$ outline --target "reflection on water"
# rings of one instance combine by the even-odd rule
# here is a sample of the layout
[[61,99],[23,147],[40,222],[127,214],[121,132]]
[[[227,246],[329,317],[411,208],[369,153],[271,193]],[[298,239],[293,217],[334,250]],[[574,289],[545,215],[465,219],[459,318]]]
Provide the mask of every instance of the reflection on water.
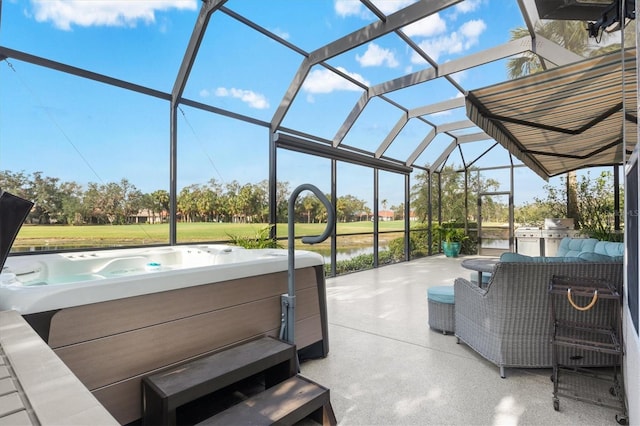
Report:
[[509,248],[509,240],[499,239],[493,239],[483,238],[482,241],[481,246],[482,248],[495,249],[503,249],[508,250]]
[[[365,247],[363,248],[337,249],[336,258],[337,261],[343,261],[351,259],[360,255],[367,254],[373,254],[373,247]],[[312,248],[305,247],[303,249],[315,252],[322,255],[326,264],[329,264],[331,261],[330,253],[330,249],[321,249],[312,247]],[[379,251],[387,250],[387,247],[380,247]]]

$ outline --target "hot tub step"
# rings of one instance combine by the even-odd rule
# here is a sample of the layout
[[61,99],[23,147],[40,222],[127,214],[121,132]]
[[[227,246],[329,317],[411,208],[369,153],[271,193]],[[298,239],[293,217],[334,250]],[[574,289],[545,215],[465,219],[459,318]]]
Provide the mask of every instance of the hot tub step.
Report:
[[199,423],[198,426],[213,425],[227,426],[232,425],[292,425],[308,417],[321,424],[333,426],[337,424],[330,402],[329,389],[322,386],[298,374],[244,401],[239,403],[216,415]]
[[294,345],[266,336],[219,352],[178,365],[158,373],[144,377],[142,383],[143,425],[176,425],[176,410],[181,406],[260,373],[264,373],[264,384],[267,389],[296,375],[297,371],[296,349]]

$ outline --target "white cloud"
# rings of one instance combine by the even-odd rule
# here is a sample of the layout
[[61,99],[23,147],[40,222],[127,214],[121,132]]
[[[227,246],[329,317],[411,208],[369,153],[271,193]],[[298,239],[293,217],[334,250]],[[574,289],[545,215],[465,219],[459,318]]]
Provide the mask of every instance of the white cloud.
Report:
[[32,0],[33,14],[37,22],[51,22],[57,28],[63,30],[70,30],[73,25],[86,27],[93,26],[122,26],[135,27],[138,22],[151,23],[155,22],[155,12],[173,9],[186,10],[196,10],[198,6],[197,0],[157,0],[135,1],[109,0]]
[[391,50],[381,47],[374,43],[370,43],[367,48],[367,51],[362,55],[356,55],[356,59],[362,67],[379,66],[384,64],[391,68],[396,68],[399,64],[394,54]]
[[438,13],[435,13],[403,28],[403,32],[410,37],[431,37],[446,31],[446,22],[442,19]]
[[[355,16],[362,18],[370,18],[372,15],[370,11],[362,5],[362,3],[358,0],[335,0],[334,5],[334,9],[338,16],[342,17]],[[386,15],[389,15],[415,2],[415,0],[395,0],[391,1],[387,0],[377,0],[372,2],[380,11]]]
[[451,12],[447,14],[447,17],[452,20],[456,20],[460,14],[464,14],[473,12],[477,10],[481,5],[481,4],[486,2],[486,0],[467,0],[462,2],[455,5]]
[[486,28],[486,25],[483,20],[472,20],[463,24],[460,28],[460,32],[466,37],[470,39],[477,38],[483,33]]
[[466,13],[474,11],[480,6],[481,2],[481,0],[466,0],[462,2],[455,5],[455,10],[458,12],[462,13]]
[[230,97],[238,99],[247,104],[252,108],[259,109],[265,109],[269,107],[269,103],[264,95],[248,90],[239,89],[233,88],[229,89],[222,87],[218,87],[215,91],[215,95],[219,97]]
[[344,17],[351,16],[359,16],[363,13],[364,9],[361,3],[357,0],[336,0],[334,4],[334,9],[338,16]]
[[[431,58],[437,61],[442,54],[449,55],[466,51],[478,43],[480,35],[486,30],[486,24],[481,20],[473,20],[465,23],[456,31],[450,34],[441,36],[434,38],[424,40],[418,44]],[[424,59],[415,52],[411,59],[413,63],[423,63]]]
[[[419,43],[419,47],[429,55],[433,60],[438,61],[441,54],[450,54],[462,52],[463,44],[457,31],[449,35],[438,37],[439,38],[425,40]],[[423,63],[424,59],[416,53],[413,53],[411,60],[414,63]]]
[[202,89],[199,93],[200,96],[204,98],[208,98],[210,95],[210,94],[209,90],[205,89]]
[[395,0],[391,1],[387,0],[375,0],[373,2],[378,9],[386,15],[389,15],[397,11],[410,5],[411,4],[415,3],[415,0]]
[[[326,69],[317,69],[310,72],[302,86],[302,90],[312,94],[329,93],[338,90],[357,91],[361,91],[362,89],[354,84],[331,71]],[[362,76],[356,73],[349,73],[344,68],[336,67],[342,72],[350,76],[354,79],[368,86],[369,82],[365,80]]]
[[271,30],[272,32],[280,37],[285,40],[289,40],[290,38],[290,34],[287,32],[279,28],[274,28],[276,29]]

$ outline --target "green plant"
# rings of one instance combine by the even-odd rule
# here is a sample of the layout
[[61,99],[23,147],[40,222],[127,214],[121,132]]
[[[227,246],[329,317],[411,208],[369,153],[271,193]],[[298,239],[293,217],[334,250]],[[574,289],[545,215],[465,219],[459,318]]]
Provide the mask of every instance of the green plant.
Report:
[[[412,231],[409,236],[409,255],[411,259],[413,259],[426,256],[428,254],[427,239],[427,230],[422,230],[420,231]],[[392,263],[395,262],[403,261],[405,257],[405,238],[403,237],[392,239],[389,243],[387,251],[380,252],[380,257],[384,253],[388,252]]]
[[466,234],[464,229],[456,226],[452,223],[444,223],[440,225],[434,225],[434,233],[440,237],[441,241],[448,242],[458,242],[462,243],[469,238]]
[[[370,253],[366,254],[362,254],[346,260],[336,261],[336,275],[340,275],[348,273],[372,269],[374,264],[374,258],[373,254]],[[401,260],[395,256],[390,250],[383,250],[378,253],[378,265],[385,265],[395,263]],[[330,276],[331,270],[331,263],[325,263],[324,268],[325,276]]]
[[230,244],[240,246],[244,248],[252,249],[257,248],[257,249],[268,248],[282,248],[275,238],[271,238],[270,232],[273,225],[269,225],[262,228],[256,233],[255,237],[242,236],[227,234],[230,239]]

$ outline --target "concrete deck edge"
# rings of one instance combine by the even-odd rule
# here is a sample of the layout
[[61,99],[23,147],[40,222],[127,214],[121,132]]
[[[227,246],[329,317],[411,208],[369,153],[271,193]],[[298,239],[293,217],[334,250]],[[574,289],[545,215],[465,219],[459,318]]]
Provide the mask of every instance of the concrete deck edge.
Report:
[[53,351],[35,332],[16,311],[0,311],[0,344],[36,417],[41,424],[53,425],[57,424],[72,425],[115,425],[119,424]]

